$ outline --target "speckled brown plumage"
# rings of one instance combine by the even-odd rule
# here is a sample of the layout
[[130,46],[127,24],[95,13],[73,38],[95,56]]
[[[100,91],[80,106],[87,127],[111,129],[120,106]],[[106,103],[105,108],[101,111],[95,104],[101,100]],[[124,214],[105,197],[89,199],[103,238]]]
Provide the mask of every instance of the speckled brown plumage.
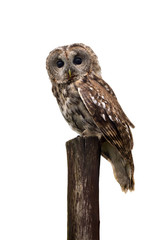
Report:
[[86,136],[98,136],[101,140],[102,155],[110,161],[113,167],[115,177],[121,186],[122,190],[127,191],[128,189],[133,190],[134,188],[134,166],[131,151],[133,147],[133,140],[130,127],[134,127],[123,111],[112,89],[101,77],[101,69],[99,65],[97,57],[91,48],[82,44],[74,44],[54,49],[49,55],[47,59],[47,70],[52,83],[52,89],[53,93],[56,98],[64,117],[71,127],[80,134]]

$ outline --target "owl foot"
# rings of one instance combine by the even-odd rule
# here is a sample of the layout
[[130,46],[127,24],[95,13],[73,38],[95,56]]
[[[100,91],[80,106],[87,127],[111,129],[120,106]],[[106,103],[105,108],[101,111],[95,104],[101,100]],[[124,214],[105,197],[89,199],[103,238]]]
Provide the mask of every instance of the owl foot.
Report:
[[101,133],[95,132],[88,129],[87,129],[83,131],[81,135],[83,137],[96,136],[100,139],[101,139],[102,135]]

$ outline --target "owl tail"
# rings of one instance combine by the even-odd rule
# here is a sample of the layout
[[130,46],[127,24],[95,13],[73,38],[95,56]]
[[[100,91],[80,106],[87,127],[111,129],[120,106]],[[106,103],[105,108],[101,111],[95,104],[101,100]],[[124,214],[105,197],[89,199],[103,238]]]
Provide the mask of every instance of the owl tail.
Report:
[[122,158],[122,157],[118,150],[108,142],[106,141],[102,141],[101,146],[101,153],[103,157],[104,157],[111,162],[113,169],[114,175],[119,184],[120,184],[122,191],[127,192],[128,190],[133,191],[134,189],[134,179],[133,177],[134,169],[133,161],[132,157],[131,152],[129,153],[127,158],[126,159]]

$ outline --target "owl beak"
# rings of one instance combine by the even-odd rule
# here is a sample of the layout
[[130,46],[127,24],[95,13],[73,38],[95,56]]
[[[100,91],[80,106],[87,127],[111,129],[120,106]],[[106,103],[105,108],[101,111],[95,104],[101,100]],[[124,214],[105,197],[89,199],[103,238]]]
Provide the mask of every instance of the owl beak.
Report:
[[72,75],[71,73],[71,70],[69,68],[68,73],[70,79]]

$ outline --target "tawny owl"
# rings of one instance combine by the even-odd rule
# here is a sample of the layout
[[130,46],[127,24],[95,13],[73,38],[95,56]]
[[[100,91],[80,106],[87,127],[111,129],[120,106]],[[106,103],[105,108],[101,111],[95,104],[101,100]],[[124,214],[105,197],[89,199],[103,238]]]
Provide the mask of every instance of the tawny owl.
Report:
[[47,57],[46,66],[52,85],[52,91],[57,100],[61,111],[64,117],[71,127],[81,135],[86,136],[98,136],[101,143],[101,152],[103,156],[111,162],[115,177],[119,183],[123,191],[132,190],[134,189],[134,165],[131,152],[133,145],[133,141],[130,127],[134,127],[123,111],[112,89],[101,77],[101,69],[99,65],[97,57],[91,48],[82,44],[74,44],[57,48],[50,52],[49,56]]

